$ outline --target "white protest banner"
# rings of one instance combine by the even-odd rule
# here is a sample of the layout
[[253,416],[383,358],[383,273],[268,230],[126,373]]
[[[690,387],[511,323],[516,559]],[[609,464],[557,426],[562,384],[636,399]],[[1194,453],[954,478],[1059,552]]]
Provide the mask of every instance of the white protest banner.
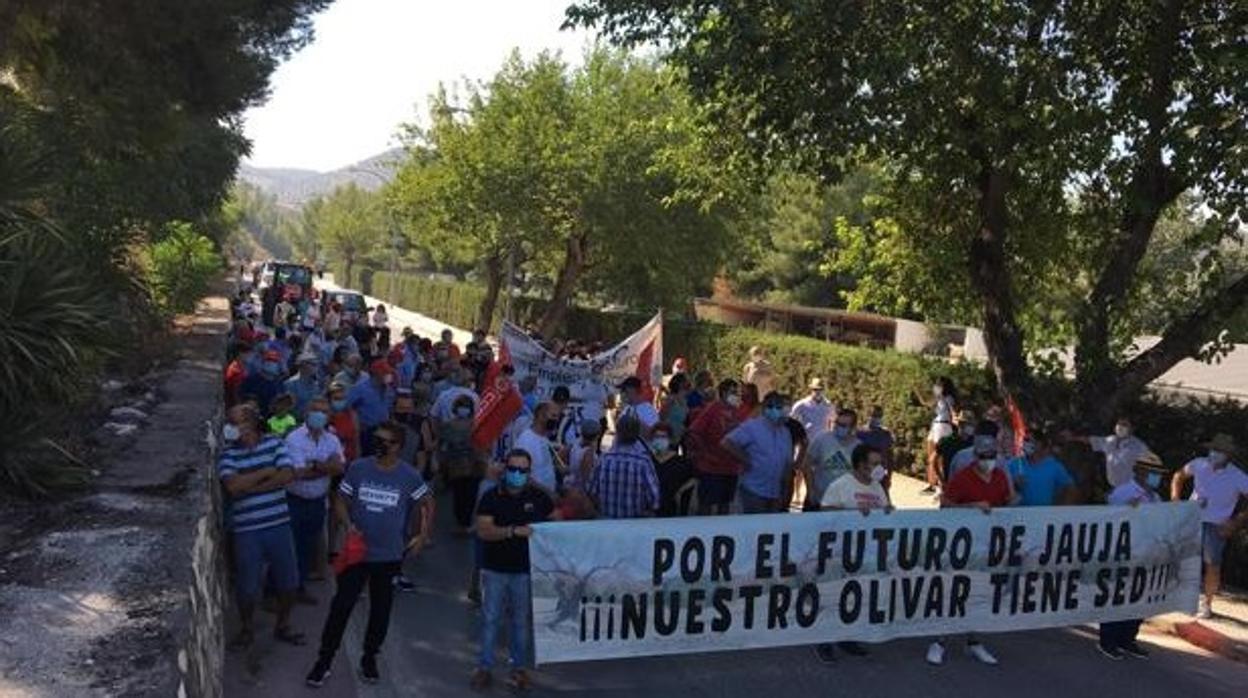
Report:
[[970,509],[874,512],[869,516],[848,512],[570,522],[537,524],[530,544],[534,627],[539,663],[857,640],[875,642],[903,636],[937,636],[955,633],[1009,631],[1148,617],[1159,613],[1196,608],[1200,572],[1199,509],[1193,501],[1128,507],[1107,506],[1002,508],[988,514]]
[[571,359],[555,356],[515,324],[504,322],[500,335],[500,343],[509,350],[517,383],[529,375],[537,377],[537,396],[546,400],[556,386],[563,385],[569,387],[572,403],[565,417],[565,424],[560,430],[575,426],[583,418],[598,419],[602,412],[601,406],[617,384],[631,376],[639,378],[643,385],[643,391],[652,386],[657,387],[662,379],[663,352],[662,343],[662,315],[658,314],[627,338],[611,348],[587,359]]

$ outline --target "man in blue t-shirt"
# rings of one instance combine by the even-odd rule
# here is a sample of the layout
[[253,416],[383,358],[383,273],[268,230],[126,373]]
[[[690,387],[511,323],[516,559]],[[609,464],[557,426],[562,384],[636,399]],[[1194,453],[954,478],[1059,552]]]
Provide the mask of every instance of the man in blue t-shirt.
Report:
[[369,588],[369,608],[360,673],[365,682],[376,683],[379,679],[376,656],[387,634],[394,591],[394,578],[399,574],[404,556],[417,552],[426,544],[432,531],[434,504],[431,490],[413,466],[399,459],[407,432],[397,423],[387,420],[375,428],[373,439],[376,455],[358,459],[349,466],[339,487],[340,496],[334,503],[335,516],[354,533],[363,536],[366,549],[364,561],[346,568],[337,578],[337,588],[323,631],[318,659],[305,679],[309,686],[320,687],[327,677],[353,608],[366,583]]
[[1061,504],[1073,504],[1077,493],[1074,480],[1063,463],[1052,454],[1050,442],[1046,434],[1038,430],[1030,431],[1022,444],[1023,455],[1008,462],[1006,470],[1013,480],[1015,489],[1020,495],[1019,506],[1049,506]]
[[728,433],[721,442],[724,449],[743,464],[744,472],[739,483],[739,494],[743,514],[779,512],[788,504],[780,501],[784,482],[791,477],[794,463],[794,446],[791,433],[786,424],[788,412],[786,396],[771,391],[764,397],[762,415],[748,420]]

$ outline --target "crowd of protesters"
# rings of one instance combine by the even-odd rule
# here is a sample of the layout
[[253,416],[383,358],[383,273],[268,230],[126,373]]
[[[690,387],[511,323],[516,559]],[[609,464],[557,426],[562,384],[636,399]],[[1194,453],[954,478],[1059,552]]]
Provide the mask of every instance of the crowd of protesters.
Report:
[[[796,400],[776,390],[777,372],[761,347],[752,348],[739,376],[716,376],[677,360],[659,392],[632,376],[610,390],[580,387],[575,403],[568,385],[543,390],[531,376],[516,381],[522,406],[494,445],[479,449],[472,437],[484,380],[496,358],[483,330],[461,349],[448,329],[435,341],[405,329],[392,346],[384,306],[367,317],[344,319],[339,308],[283,301],[274,312],[275,328],[262,327],[246,291],[235,302],[236,323],[224,380],[228,415],[219,472],[227,495],[242,630],[233,645],[252,642],[254,609],[266,596],[277,613],[276,639],[302,645],[292,622],[292,607],[316,602],[305,590],[332,563],[338,581],[307,683],[319,687],[330,673],[352,606],[366,585],[371,602],[359,672],[367,682],[379,679],[376,657],[385,638],[393,592],[415,588],[403,575],[402,562],[430,543],[436,491],[448,491],[456,535],[472,546],[474,563],[466,595],[482,609],[482,645],[469,684],[480,691],[492,685],[496,639],[505,624],[510,643],[507,683],[517,691],[531,687],[528,538],[533,524],[551,520],[854,510],[868,516],[889,514],[895,440],[881,405],[848,405],[828,395],[824,377],[809,377],[806,394]],[[933,385],[933,421],[926,441],[927,493],[945,507],[992,508],[1084,503],[1061,456],[1063,447],[1081,441],[1104,455],[1109,505],[1139,506],[1159,501],[1163,465],[1123,417],[1109,436],[1087,435],[1009,423],[1001,406],[988,405],[979,419],[946,378]],[[1248,476],[1232,463],[1239,448],[1221,434],[1203,446],[1206,453],[1176,470],[1168,495],[1178,499],[1189,481],[1202,508],[1205,584],[1199,613],[1209,615],[1226,539],[1247,519],[1234,508],[1248,493]],[[1102,624],[1099,649],[1109,659],[1148,655],[1136,641],[1138,620]],[[588,359],[603,348],[583,341],[544,341],[553,354]],[[816,645],[819,661],[833,662],[837,652],[867,654],[858,642]],[[980,639],[967,637],[967,652],[980,663],[998,663]],[[925,657],[934,666],[946,661],[945,639],[936,639]],[[500,366],[501,376],[515,378],[512,366]]]

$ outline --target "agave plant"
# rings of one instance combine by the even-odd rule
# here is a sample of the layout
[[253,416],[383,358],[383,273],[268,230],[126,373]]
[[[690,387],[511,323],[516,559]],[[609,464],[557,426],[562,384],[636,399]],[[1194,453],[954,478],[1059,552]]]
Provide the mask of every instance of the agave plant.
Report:
[[97,275],[75,254],[71,244],[47,213],[46,196],[51,180],[51,169],[41,157],[37,140],[11,120],[0,125],[0,419],[6,427],[0,433],[0,490],[34,495],[45,494],[52,487],[77,480],[81,472],[68,452],[49,438],[46,421],[81,393],[91,361],[107,349],[111,305]]

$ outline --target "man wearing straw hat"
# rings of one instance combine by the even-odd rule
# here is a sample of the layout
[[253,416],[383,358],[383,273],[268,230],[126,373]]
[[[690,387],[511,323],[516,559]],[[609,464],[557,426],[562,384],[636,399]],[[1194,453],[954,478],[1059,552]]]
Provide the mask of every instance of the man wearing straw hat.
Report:
[[1235,517],[1235,509],[1242,499],[1248,498],[1248,476],[1232,461],[1240,452],[1232,436],[1220,433],[1204,445],[1208,452],[1207,456],[1193,459],[1174,475],[1171,486],[1171,500],[1179,499],[1187,480],[1193,480],[1191,499],[1197,501],[1201,508],[1202,529],[1201,534],[1204,569],[1204,594],[1199,606],[1197,618],[1212,618],[1212,601],[1220,586],[1220,570],[1226,543],[1238,527],[1248,520],[1248,510]]
[[[1150,451],[1145,451],[1136,458],[1132,478],[1116,486],[1107,496],[1107,503],[1112,506],[1139,506],[1143,504],[1154,504],[1161,501],[1157,491],[1161,484],[1162,462],[1158,456]],[[1102,655],[1112,660],[1121,660],[1128,656],[1139,659],[1148,658],[1148,651],[1137,643],[1137,638],[1142,619],[1102,622],[1099,627],[1099,637],[1098,648]]]

